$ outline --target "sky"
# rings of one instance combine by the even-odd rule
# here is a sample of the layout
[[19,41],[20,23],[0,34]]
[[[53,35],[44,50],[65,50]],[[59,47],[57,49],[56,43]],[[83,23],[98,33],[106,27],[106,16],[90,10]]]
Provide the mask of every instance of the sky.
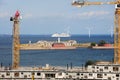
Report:
[[[114,21],[114,15],[115,9],[114,5],[96,5],[84,6],[81,8],[75,7],[71,5],[72,1],[73,0],[0,0],[0,34],[12,34],[13,22],[10,21],[10,17],[15,15],[16,10],[19,10],[22,17],[22,18],[20,21],[20,34],[27,34],[40,35],[47,34],[60,33],[69,31],[71,35],[72,34],[88,34],[89,28],[91,32],[91,34],[111,34],[111,30],[113,33]],[[109,0],[95,0],[98,1],[111,1]],[[96,1],[94,0],[88,0],[91,1]]]

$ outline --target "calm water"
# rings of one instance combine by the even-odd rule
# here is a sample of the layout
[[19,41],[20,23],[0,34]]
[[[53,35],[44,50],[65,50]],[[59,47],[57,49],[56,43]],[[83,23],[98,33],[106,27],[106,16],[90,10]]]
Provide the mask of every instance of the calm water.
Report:
[[[55,66],[66,66],[66,64],[70,64],[71,62],[76,66],[81,66],[82,64],[84,65],[87,60],[103,60],[112,61],[113,57],[114,50],[97,50],[86,48],[77,48],[79,49],[71,50],[34,50],[24,51],[20,51],[20,65],[23,66],[36,66],[48,64]],[[12,61],[12,37],[10,36],[4,35],[0,35],[0,62],[2,62],[4,66],[8,66]],[[72,37],[68,38],[61,38],[61,40],[68,40],[70,39],[75,40],[80,43],[87,42],[94,42],[98,43],[100,40],[104,40],[109,43],[113,43],[113,38],[112,38],[108,35],[95,35],[90,38],[88,36],[82,35],[73,35]],[[25,35],[20,37],[21,39],[21,43],[28,43],[29,41],[36,42],[39,40],[57,40],[57,38],[51,38],[50,35]]]

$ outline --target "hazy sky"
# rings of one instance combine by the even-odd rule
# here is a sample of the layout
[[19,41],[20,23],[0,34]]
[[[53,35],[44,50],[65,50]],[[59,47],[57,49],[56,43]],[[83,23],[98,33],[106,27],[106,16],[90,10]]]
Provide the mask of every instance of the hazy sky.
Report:
[[[100,5],[96,6],[90,5],[92,6],[87,6],[80,8],[75,7],[71,5],[72,1],[73,0],[0,0],[0,34],[12,34],[12,30],[13,22],[10,22],[10,16],[12,16],[14,15],[16,10],[19,10],[22,16],[22,20],[20,22],[20,34],[52,34],[58,32],[58,33],[67,32],[67,28],[69,28],[70,33],[73,34],[88,34],[88,30],[90,27],[91,31],[91,34],[110,34],[111,30],[112,27],[113,29],[114,23],[114,12],[115,10],[114,5]],[[103,0],[99,0],[97,1],[101,1]],[[109,1],[111,0],[107,0],[105,1]],[[92,1],[94,0],[90,0]]]

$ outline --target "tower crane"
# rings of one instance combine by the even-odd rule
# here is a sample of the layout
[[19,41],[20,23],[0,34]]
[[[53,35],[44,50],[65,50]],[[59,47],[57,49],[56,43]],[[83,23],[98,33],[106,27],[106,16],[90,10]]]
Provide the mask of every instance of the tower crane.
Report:
[[86,6],[91,5],[101,5],[105,4],[112,5],[117,5],[115,12],[115,16],[114,27],[114,64],[120,64],[120,0],[117,0],[109,2],[91,2],[83,0],[79,0],[77,1],[73,1],[72,4],[73,6],[78,7]]
[[19,11],[16,11],[15,15],[9,19],[11,20],[9,21],[13,21],[13,41],[12,54],[12,68],[14,69],[18,69],[19,65],[19,60],[20,56],[19,58],[20,45],[19,32],[19,23],[20,15]]

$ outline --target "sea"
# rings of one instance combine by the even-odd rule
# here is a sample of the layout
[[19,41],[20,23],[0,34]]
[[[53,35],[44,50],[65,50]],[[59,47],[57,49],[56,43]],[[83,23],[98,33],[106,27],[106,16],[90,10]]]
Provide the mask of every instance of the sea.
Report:
[[[66,66],[67,64],[70,65],[72,63],[73,66],[81,66],[85,65],[85,64],[88,60],[97,61],[113,61],[114,54],[114,50],[112,49],[101,50],[97,49],[85,48],[76,48],[78,49],[66,50],[21,50],[20,53],[20,66],[31,66],[29,67],[38,66],[45,66],[47,64],[54,66]],[[0,64],[2,64],[4,66],[8,66],[12,65],[12,36],[10,35],[0,35]],[[79,43],[83,43],[94,42],[99,43],[100,40],[103,40],[109,43],[113,44],[114,42],[114,37],[112,37],[109,35],[91,35],[91,37],[90,37],[87,35],[72,35],[71,37],[65,38],[61,38],[61,41],[71,40],[75,40]],[[30,40],[33,43],[35,43],[40,40],[53,41],[57,41],[57,38],[53,37],[50,36],[52,35],[20,35],[20,43],[29,43]]]

